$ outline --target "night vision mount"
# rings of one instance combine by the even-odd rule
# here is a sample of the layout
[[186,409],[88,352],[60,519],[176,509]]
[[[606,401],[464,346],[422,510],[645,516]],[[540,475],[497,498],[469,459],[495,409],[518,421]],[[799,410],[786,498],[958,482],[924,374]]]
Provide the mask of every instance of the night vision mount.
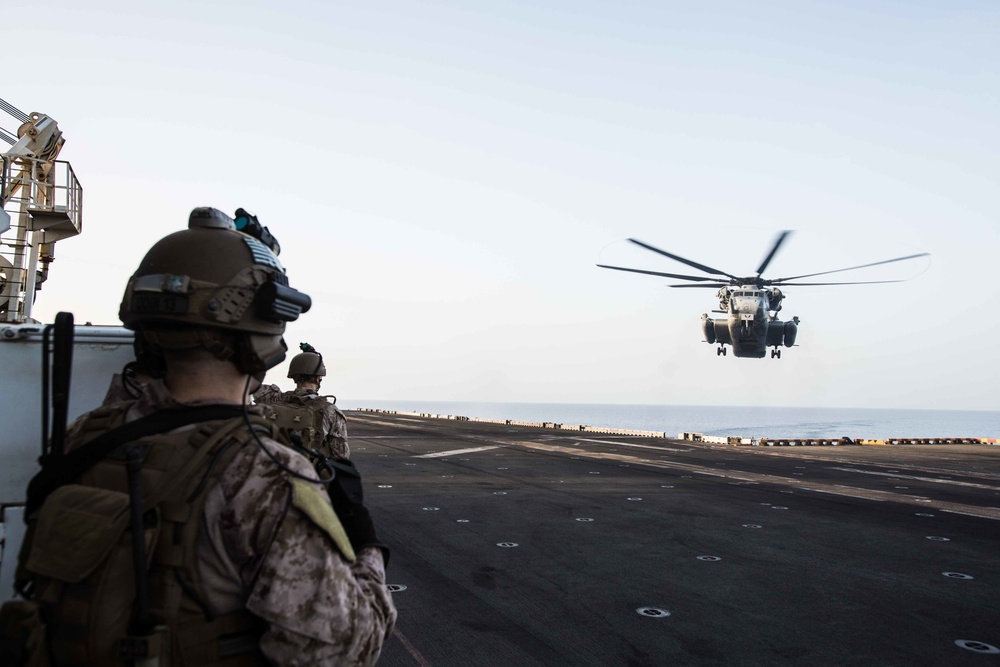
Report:
[[[311,297],[289,286],[287,277],[276,257],[280,252],[280,244],[268,228],[262,225],[256,216],[249,213],[243,208],[238,208],[235,213],[235,219],[212,207],[200,207],[193,210],[189,218],[189,228],[213,228],[240,231],[266,247],[254,246],[255,241],[247,240],[256,262],[262,264],[271,266],[274,270],[270,272],[270,279],[258,288],[254,300],[254,311],[257,317],[275,323],[282,323],[296,320],[300,314],[307,312],[311,307]],[[268,257],[268,251],[272,252],[275,257]]]

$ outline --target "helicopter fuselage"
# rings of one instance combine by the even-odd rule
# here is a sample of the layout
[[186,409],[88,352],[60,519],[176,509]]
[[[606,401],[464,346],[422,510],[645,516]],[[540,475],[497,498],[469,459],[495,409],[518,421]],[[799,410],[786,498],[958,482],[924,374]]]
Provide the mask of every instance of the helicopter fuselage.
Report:
[[719,312],[726,318],[710,318],[708,314],[702,314],[702,327],[706,342],[719,345],[717,354],[724,357],[727,353],[727,345],[732,345],[735,357],[763,358],[767,347],[772,347],[771,358],[781,358],[780,346],[792,347],[795,343],[799,319],[794,316],[789,322],[776,319],[784,296],[779,286],[853,285],[901,282],[897,280],[814,282],[793,282],[808,278],[925,257],[929,253],[921,253],[839,269],[778,278],[762,278],[763,274],[785,240],[791,232],[787,230],[780,233],[753,276],[740,276],[696,262],[632,238],[627,240],[645,249],[686,265],[711,276],[683,274],[601,264],[596,265],[602,268],[676,279],[688,282],[668,285],[673,288],[697,287],[704,288],[717,288],[720,301]]
[[744,285],[737,288],[723,288],[720,292],[720,312],[726,313],[726,318],[711,318],[706,314],[702,314],[702,326],[706,342],[719,345],[718,355],[726,355],[726,345],[732,345],[734,357],[762,358],[767,355],[767,347],[773,347],[772,357],[780,357],[779,346],[791,347],[794,343],[797,332],[798,317],[786,322],[776,319],[782,297],[780,291],[763,289],[752,285]]

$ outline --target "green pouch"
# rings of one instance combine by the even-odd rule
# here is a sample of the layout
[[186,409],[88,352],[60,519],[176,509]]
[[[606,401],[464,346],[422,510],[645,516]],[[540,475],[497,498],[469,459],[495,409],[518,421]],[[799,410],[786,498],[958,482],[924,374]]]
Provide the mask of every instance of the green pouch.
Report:
[[38,515],[29,556],[24,566],[29,572],[68,583],[78,583],[95,571],[111,552],[129,524],[129,496],[125,493],[81,485],[67,485],[53,491],[45,501]]

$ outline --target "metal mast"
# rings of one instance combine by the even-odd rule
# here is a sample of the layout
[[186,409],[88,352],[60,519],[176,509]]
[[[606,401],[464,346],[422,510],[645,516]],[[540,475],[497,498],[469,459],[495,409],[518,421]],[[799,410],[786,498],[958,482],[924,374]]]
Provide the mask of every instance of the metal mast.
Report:
[[57,159],[65,141],[54,119],[38,112],[25,113],[0,98],[0,110],[20,123],[14,132],[0,126],[0,160],[2,164],[0,171],[0,321],[15,323],[30,321],[35,294],[47,277],[49,264],[54,258],[54,242],[79,234],[82,228],[82,188],[68,162]]

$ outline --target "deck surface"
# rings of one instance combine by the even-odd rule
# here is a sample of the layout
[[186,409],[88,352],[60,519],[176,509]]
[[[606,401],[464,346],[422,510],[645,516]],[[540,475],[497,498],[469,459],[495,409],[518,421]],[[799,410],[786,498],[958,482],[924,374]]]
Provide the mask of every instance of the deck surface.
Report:
[[366,501],[392,554],[388,577],[400,615],[395,633],[386,644],[378,665],[1000,665],[1000,569],[1000,447],[985,445],[789,447],[776,448],[713,446],[671,440],[589,434],[378,413],[348,412],[352,457],[364,475]]

